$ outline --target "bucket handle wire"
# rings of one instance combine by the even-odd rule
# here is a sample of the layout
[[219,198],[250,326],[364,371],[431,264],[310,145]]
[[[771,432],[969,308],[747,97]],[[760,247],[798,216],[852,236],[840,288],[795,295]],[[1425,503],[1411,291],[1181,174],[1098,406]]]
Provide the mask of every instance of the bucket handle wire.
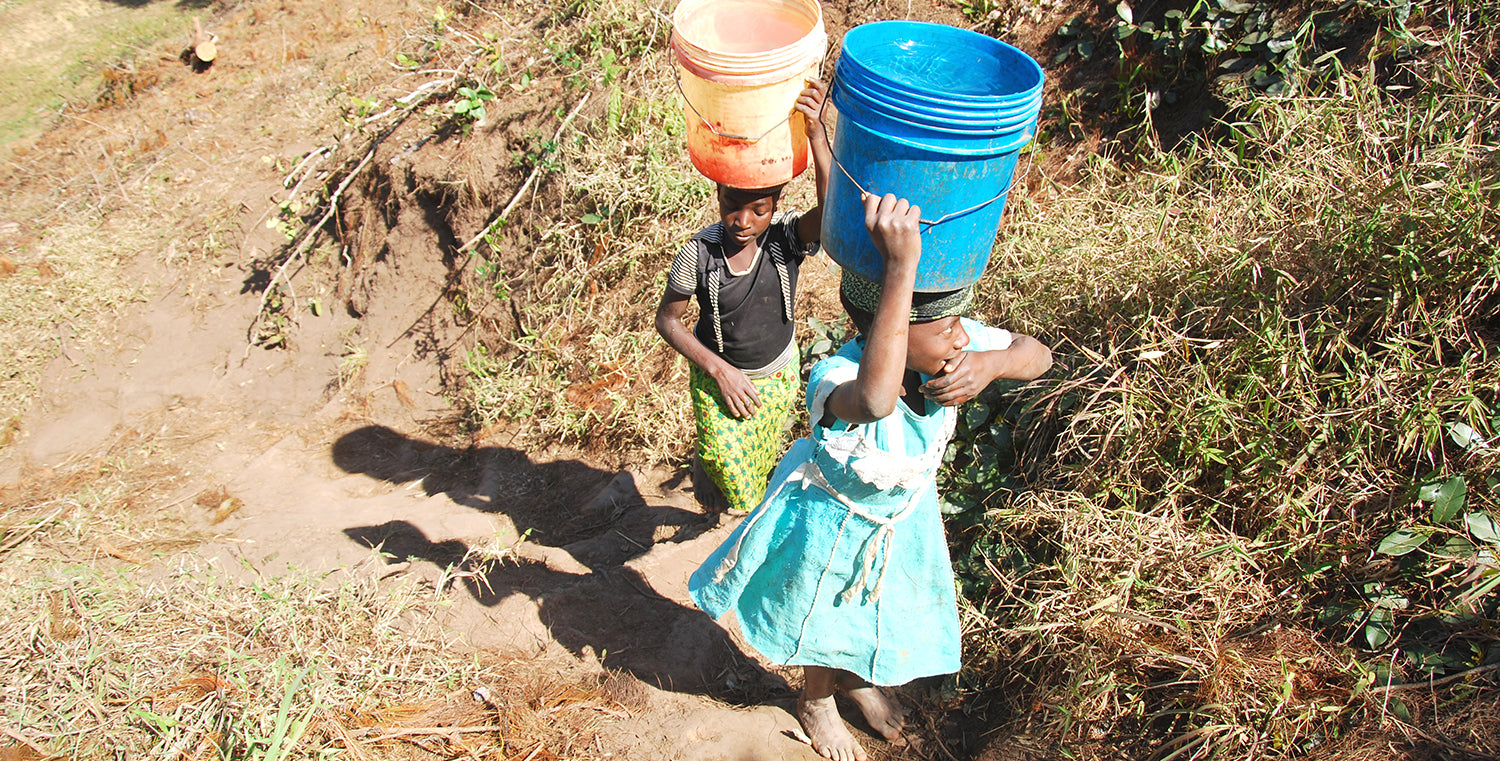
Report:
[[[934,220],[919,219],[919,223],[930,228],[951,219],[971,213],[1007,196],[1014,188],[1028,177],[1032,166],[1034,151],[1028,151],[1026,169],[1018,174],[1014,173],[1007,188],[991,198],[973,206],[946,214]],[[861,193],[861,199],[874,193],[863,186],[844,166],[835,153],[833,157],[833,162],[843,174]],[[835,84],[835,77],[830,77],[828,101],[832,99],[832,91]],[[823,123],[825,135],[827,132],[827,126],[824,120],[825,109],[819,111],[819,121]]]
[[[684,103],[712,134],[723,138],[739,140],[755,143],[760,141],[787,123],[796,112],[795,108],[789,111],[787,115],[776,122],[759,136],[749,136],[720,132],[692,103],[683,89],[681,72],[678,70],[674,73],[677,90]],[[825,52],[818,62],[817,69],[819,78],[823,77],[823,71],[828,59],[825,48]]]
[[745,141],[753,143],[763,139],[787,123],[794,111],[776,122],[761,135],[752,137],[719,131],[711,122],[702,115],[687,96],[683,89],[681,76],[679,72],[676,76],[677,89],[683,101],[710,132],[719,137]]

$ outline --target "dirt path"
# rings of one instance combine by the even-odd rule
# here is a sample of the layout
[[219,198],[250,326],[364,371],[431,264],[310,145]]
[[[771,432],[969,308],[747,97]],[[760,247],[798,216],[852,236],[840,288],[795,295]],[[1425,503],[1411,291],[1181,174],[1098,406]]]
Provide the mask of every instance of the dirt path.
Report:
[[[570,451],[524,452],[500,429],[479,440],[442,441],[426,431],[457,416],[444,397],[444,367],[420,341],[448,336],[430,315],[446,284],[441,236],[404,217],[394,224],[407,247],[385,263],[380,287],[365,284],[359,317],[341,310],[301,319],[289,348],[250,347],[246,333],[261,304],[248,263],[285,244],[265,222],[286,167],[323,141],[339,113],[313,79],[353,92],[379,78],[391,51],[368,43],[424,23],[424,8],[404,0],[367,0],[336,9],[309,1],[240,2],[217,22],[222,57],[210,71],[195,75],[167,55],[143,57],[138,70],[150,86],[127,103],[74,119],[27,147],[4,180],[18,202],[0,214],[15,238],[18,266],[46,265],[30,242],[46,238],[70,208],[91,208],[100,246],[112,229],[136,230],[107,276],[145,285],[140,300],[109,313],[96,341],[62,348],[41,374],[41,388],[0,462],[0,486],[40,479],[80,461],[105,459],[123,437],[146,442],[160,500],[151,507],[163,521],[202,541],[192,551],[250,575],[355,568],[381,575],[413,575],[453,588],[447,623],[458,637],[455,658],[469,648],[498,653],[554,653],[585,669],[606,669],[632,681],[628,710],[605,725],[596,747],[602,756],[662,759],[814,759],[817,755],[796,738],[789,685],[687,601],[686,578],[730,528],[701,512],[678,471],[608,468]],[[350,337],[354,331],[370,350],[356,383],[344,377]],[[410,328],[426,319],[431,330],[415,337]]]

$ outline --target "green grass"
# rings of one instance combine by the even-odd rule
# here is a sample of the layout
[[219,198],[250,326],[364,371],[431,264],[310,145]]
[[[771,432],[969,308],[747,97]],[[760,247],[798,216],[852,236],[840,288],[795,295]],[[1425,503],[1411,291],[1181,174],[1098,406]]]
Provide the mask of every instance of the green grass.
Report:
[[0,151],[17,139],[36,134],[65,103],[90,103],[101,87],[100,70],[108,64],[131,59],[169,34],[181,33],[185,46],[193,10],[171,0],[157,0],[134,6],[113,4],[102,0],[77,0],[62,3],[39,0],[11,0],[0,5],[0,26],[7,30],[7,44],[0,54]]
[[547,181],[565,187],[566,204],[539,224],[536,251],[524,272],[505,272],[498,263],[481,268],[480,286],[489,291],[471,296],[473,302],[508,294],[509,282],[520,283],[527,333],[522,339],[470,353],[467,390],[477,424],[486,426],[502,420],[523,425],[531,442],[568,441],[636,452],[655,460],[682,455],[683,432],[690,429],[685,393],[687,367],[658,340],[652,319],[672,254],[706,216],[712,187],[689,166],[682,144],[683,116],[670,85],[672,75],[664,52],[667,26],[646,6],[612,3],[577,3],[564,7],[569,26],[552,34],[547,45],[564,76],[570,102],[588,92],[603,117],[584,122],[560,139],[553,155],[556,171]]

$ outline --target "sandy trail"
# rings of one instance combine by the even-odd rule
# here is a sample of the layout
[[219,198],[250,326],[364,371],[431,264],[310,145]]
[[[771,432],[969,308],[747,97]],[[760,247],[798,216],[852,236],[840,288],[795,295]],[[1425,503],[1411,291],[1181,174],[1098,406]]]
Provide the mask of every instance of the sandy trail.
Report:
[[[526,452],[504,428],[477,440],[442,434],[458,416],[443,395],[457,326],[434,315],[450,280],[443,256],[455,233],[413,204],[393,213],[382,256],[350,282],[299,278],[300,298],[338,305],[342,294],[359,307],[301,314],[285,348],[265,349],[248,343],[266,276],[250,265],[287,243],[268,225],[288,168],[328,138],[328,125],[343,118],[320,87],[329,80],[379,91],[378,77],[393,77],[384,53],[367,44],[429,22],[430,10],[407,0],[363,0],[334,7],[305,0],[251,0],[216,21],[222,56],[210,71],[191,75],[170,54],[140,64],[160,82],[123,105],[92,112],[38,140],[4,185],[35,205],[0,210],[4,230],[37,240],[54,220],[24,210],[71,204],[101,210],[100,237],[112,229],[153,231],[109,276],[147,285],[144,300],[122,306],[99,342],[59,350],[12,446],[0,456],[0,488],[104,456],[125,436],[149,442],[156,491],[169,495],[152,510],[199,542],[189,552],[246,575],[343,570],[451,584],[445,623],[455,634],[454,657],[469,651],[554,656],[571,668],[610,672],[640,685],[626,712],[603,723],[597,750],[619,759],[816,759],[810,747],[798,740],[788,671],[769,667],[688,601],[685,580],[731,527],[700,511],[682,472],[640,467],[615,468],[563,448]],[[344,364],[353,335],[370,353],[356,380],[346,378]],[[546,102],[517,102],[517,113],[551,113]],[[395,164],[417,149],[392,145]]]

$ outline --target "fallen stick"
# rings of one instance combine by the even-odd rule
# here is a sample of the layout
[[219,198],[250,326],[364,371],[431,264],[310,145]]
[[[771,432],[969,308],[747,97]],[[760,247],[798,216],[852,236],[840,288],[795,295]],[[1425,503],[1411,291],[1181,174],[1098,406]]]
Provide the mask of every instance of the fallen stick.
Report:
[[62,512],[63,508],[57,508],[52,514],[28,527],[17,535],[0,546],[0,555],[14,548],[30,536],[38,531],[43,527],[49,524]]
[[1437,679],[1428,681],[1392,684],[1375,687],[1369,690],[1373,693],[1388,692],[1425,688],[1435,688],[1468,677],[1500,669],[1500,663],[1494,663],[1469,669]]
[[413,736],[427,736],[487,732],[503,732],[505,727],[495,726],[453,726],[451,727],[418,727],[404,728],[373,736],[367,736],[380,728],[372,728],[354,732],[353,736],[365,735],[359,739],[368,742],[376,742]]
[[[323,227],[336,211],[340,197],[354,179],[369,163],[380,145],[400,124],[399,120],[370,142],[362,159],[344,179],[329,199],[328,207],[318,222],[305,230],[304,236],[295,249],[279,266],[262,293],[256,314],[247,331],[246,357],[255,340],[255,330],[262,318],[272,289],[278,281],[282,280],[288,267],[308,251]],[[435,85],[452,84],[455,78],[451,77],[447,80],[439,80],[427,83],[398,101],[405,104],[403,118],[414,110],[437,90]],[[295,311],[295,297],[292,304]]]
[[[256,315],[249,328],[248,339],[254,343],[254,331],[263,315],[271,293],[278,281],[282,280],[288,267],[295,261],[299,260],[311,247],[321,229],[329,220],[338,208],[338,202],[342,194],[358,175],[373,158],[380,141],[376,140],[370,147],[361,161],[347,176],[331,196],[326,211],[316,224],[308,228],[307,232],[297,247],[282,263],[277,269],[262,292]],[[293,312],[296,308],[296,301],[293,295]]]
[[[504,221],[512,209],[537,177],[541,168],[539,163],[532,171],[526,180],[503,210],[478,233],[456,250],[455,254],[468,252],[468,256],[455,272],[462,273],[475,256],[473,249],[499,224]],[[400,333],[385,348],[391,348],[400,340],[411,332],[441,301],[444,297],[444,293],[440,293],[438,297],[424,310],[408,328]],[[560,139],[565,129],[586,103],[589,95],[585,94],[560,123],[551,140],[554,144]]]
[[[534,182],[542,169],[543,164],[539,162],[532,170],[525,181],[496,218],[491,221],[476,235],[458,249],[457,253],[468,251],[478,244],[495,226],[504,221],[515,206]],[[589,95],[585,94],[562,121],[554,134],[551,143],[556,144],[569,124],[579,112],[588,100]]]

